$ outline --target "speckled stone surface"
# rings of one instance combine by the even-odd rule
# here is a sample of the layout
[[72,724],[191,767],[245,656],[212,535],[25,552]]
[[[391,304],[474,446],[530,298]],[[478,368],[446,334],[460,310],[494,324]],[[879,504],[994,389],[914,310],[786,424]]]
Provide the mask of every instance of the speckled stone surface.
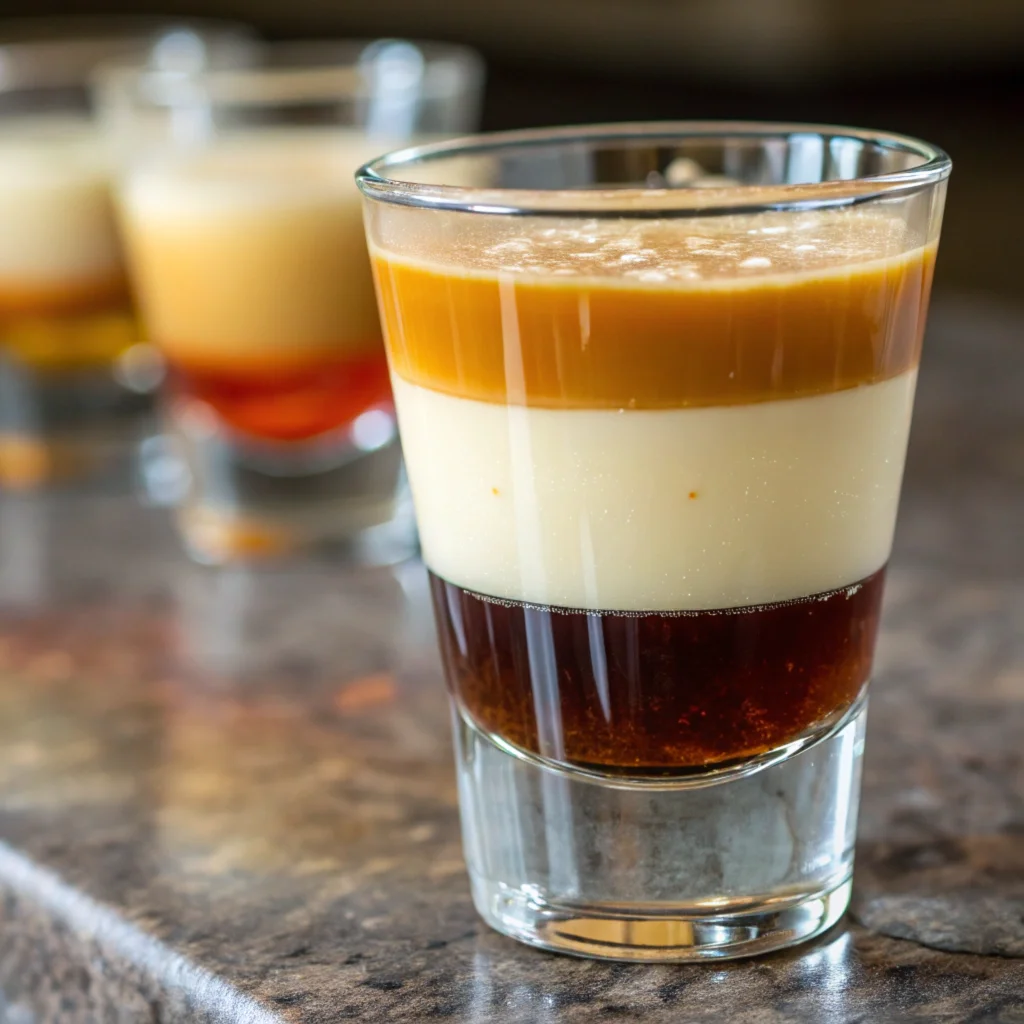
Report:
[[205,570],[181,559],[165,515],[103,491],[0,500],[0,1021],[217,1021],[692,1022],[1024,1022],[1024,313],[948,301],[933,316],[871,709],[853,918],[809,946],[758,960],[711,966],[651,968],[580,961],[534,952],[486,930],[471,909],[461,858],[447,715],[421,570],[357,571],[314,561],[262,572]]

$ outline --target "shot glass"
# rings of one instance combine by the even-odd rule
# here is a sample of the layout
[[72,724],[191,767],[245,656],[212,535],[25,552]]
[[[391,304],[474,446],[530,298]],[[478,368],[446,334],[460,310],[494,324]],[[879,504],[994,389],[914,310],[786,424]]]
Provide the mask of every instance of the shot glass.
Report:
[[677,123],[512,132],[397,152],[363,167],[359,177],[398,414],[452,705],[465,852],[476,908],[492,927],[526,943],[558,951],[619,960],[682,961],[744,956],[794,944],[829,928],[848,907],[868,689],[950,159],[926,142],[871,131],[802,125]]
[[122,257],[111,196],[111,163],[90,117],[87,82],[98,62],[116,60],[171,69],[240,56],[248,38],[242,30],[223,25],[205,34],[197,28],[131,21],[78,23],[74,35],[45,37],[42,28],[59,34],[62,24],[0,26],[0,305],[0,486],[17,489],[88,474],[130,454],[137,417],[149,408],[149,393],[158,369],[138,329]]
[[354,172],[368,158],[415,137],[447,136],[470,129],[476,121],[482,80],[481,62],[473,52],[459,47],[382,40],[374,43],[283,44],[266,48],[256,67],[195,76],[114,73],[99,81],[98,94],[108,135],[125,158],[119,201],[131,267],[147,331],[166,359],[168,374],[163,410],[166,442],[154,461],[159,481],[173,476],[174,459],[181,470],[181,492],[172,498],[186,549],[199,561],[217,563],[279,555],[303,547],[331,544],[359,562],[391,562],[415,549],[415,527],[407,492]]

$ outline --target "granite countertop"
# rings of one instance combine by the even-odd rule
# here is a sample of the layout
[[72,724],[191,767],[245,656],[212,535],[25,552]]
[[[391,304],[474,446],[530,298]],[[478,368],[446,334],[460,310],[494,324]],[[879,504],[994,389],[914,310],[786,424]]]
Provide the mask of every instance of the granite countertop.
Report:
[[262,571],[202,569],[181,558],[165,513],[103,490],[0,500],[0,1021],[40,1021],[555,1021],[728,1022],[1024,1022],[1024,311],[947,300],[933,314],[871,709],[853,918],[798,950],[744,962],[690,967],[612,965],[558,957],[527,949],[484,928],[472,911],[461,857],[447,714],[421,567],[357,571],[315,561]]

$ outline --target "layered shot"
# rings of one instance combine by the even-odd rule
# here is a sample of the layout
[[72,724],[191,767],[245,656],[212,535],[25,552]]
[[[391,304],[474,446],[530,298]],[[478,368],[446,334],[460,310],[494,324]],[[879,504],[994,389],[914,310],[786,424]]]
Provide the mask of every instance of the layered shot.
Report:
[[392,563],[415,552],[416,541],[354,172],[361,163],[422,133],[470,128],[482,84],[479,58],[461,47],[390,40],[374,42],[324,41],[267,45],[245,67],[192,75],[110,73],[102,91],[107,123],[124,162],[119,195],[131,271],[144,322],[169,367],[163,407],[166,430],[154,443],[148,489],[159,491],[166,463],[179,470],[161,501],[174,506],[186,549],[200,561],[218,563],[275,556],[325,545],[352,563]]
[[388,376],[363,233],[359,197],[350,175],[380,144],[355,134],[281,132],[216,143],[198,153],[131,176],[122,196],[127,236],[146,320],[171,369],[175,402],[197,399],[208,404],[228,426],[249,437],[271,441],[304,441],[351,424],[364,411],[390,402]]
[[[345,533],[382,523],[391,515],[400,465],[389,382],[353,170],[381,146],[356,132],[282,129],[223,139],[130,174],[122,191],[125,232],[141,308],[153,340],[163,352],[169,369],[166,412],[171,428],[195,446],[209,435],[233,446],[240,461],[293,481],[386,447],[392,450],[360,486],[336,496],[322,529]],[[183,511],[183,527],[213,558],[293,547],[295,536],[254,493],[248,510],[198,479],[195,498]],[[321,476],[306,498],[315,502]]]
[[17,116],[0,120],[0,350],[4,398],[0,421],[0,484],[16,487],[30,486],[81,468],[122,413],[137,411],[140,400],[118,380],[131,368],[117,363],[139,340],[114,215],[110,160],[90,124],[70,118]]
[[679,962],[753,955],[801,942],[837,923],[849,904],[869,680],[895,521],[950,159],[926,142],[863,130],[802,125],[682,123],[587,126],[503,133],[384,156],[359,172],[391,378],[452,705],[464,852],[475,906],[484,920],[505,935],[550,950],[611,960]]
[[859,700],[870,674],[886,565],[891,549],[935,249],[903,216],[850,209],[670,219],[494,218],[436,213],[433,222],[375,234],[372,255],[401,431],[450,688],[460,713],[473,727],[505,746],[561,764],[630,775],[682,775],[740,763],[829,732]]

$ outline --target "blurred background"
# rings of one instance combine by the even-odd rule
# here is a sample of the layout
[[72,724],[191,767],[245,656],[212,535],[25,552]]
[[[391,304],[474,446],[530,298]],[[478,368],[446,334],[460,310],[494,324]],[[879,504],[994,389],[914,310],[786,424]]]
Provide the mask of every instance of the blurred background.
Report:
[[[969,605],[955,602],[959,579],[1018,579],[1024,551],[1019,544],[1021,466],[1019,373],[1005,372],[1005,336],[1020,342],[1020,315],[999,313],[1021,303],[1019,246],[1024,223],[1024,0],[371,0],[97,0],[90,16],[220,19],[251,24],[266,39],[410,37],[467,44],[480,50],[488,66],[481,125],[484,130],[605,121],[718,118],[823,122],[906,132],[944,147],[955,160],[934,294],[945,306],[928,351],[938,372],[927,404],[919,403],[913,501],[902,511],[903,564],[944,568],[955,585],[906,587],[893,598],[898,654],[910,666],[882,716],[929,737],[938,718],[920,695],[933,668],[943,716],[957,717],[949,695],[979,679],[983,696],[1013,699],[1014,675],[1010,590],[969,590]],[[267,849],[262,836],[283,837],[280,856],[298,862],[293,843],[340,856],[367,849],[320,830],[323,822],[357,820],[341,781],[372,755],[386,767],[367,776],[390,793],[402,790],[427,806],[449,784],[448,749],[438,750],[446,712],[419,682],[436,676],[423,576],[400,568],[378,585],[359,575],[339,587],[335,563],[306,561],[272,574],[199,571],[178,555],[167,517],[142,514],[119,494],[78,495],[70,487],[39,495],[3,495],[0,508],[0,706],[0,802],[23,808],[38,798],[49,823],[87,792],[81,821],[96,821],[92,776],[113,780],[109,815],[138,815],[144,864],[153,848],[164,856],[160,885],[177,870],[192,885],[200,851]],[[0,41],[81,33],[81,0],[0,0]],[[172,505],[181,493],[174,460],[157,444],[145,488],[150,503]],[[24,458],[13,480],[0,479],[0,494],[64,477]],[[921,622],[948,636],[945,667],[927,662]],[[108,844],[68,842],[39,828],[40,841],[73,857]],[[50,403],[64,415],[73,380]],[[14,76],[0,51],[0,93]],[[951,723],[940,734],[949,748],[960,749]],[[305,721],[322,715],[329,726],[313,733]],[[156,385],[142,379],[132,384],[147,399]],[[381,793],[367,788],[366,807],[382,803]],[[980,732],[987,720],[979,712],[967,723]],[[313,837],[293,828],[300,815]],[[335,911],[317,892],[311,903]]]
[[[1024,133],[1024,3],[1019,0],[657,0],[378,0],[371,4],[339,0],[110,0],[89,12],[94,15],[163,15],[243,19],[270,39],[386,35],[446,39],[478,46],[488,61],[488,81],[483,116],[484,129],[609,120],[719,117],[821,121],[883,128],[921,136],[946,148],[955,160],[936,294],[971,292],[1017,298],[1021,273],[1014,249],[1024,230]],[[0,18],[71,18],[82,10],[75,0],[0,2]]]

